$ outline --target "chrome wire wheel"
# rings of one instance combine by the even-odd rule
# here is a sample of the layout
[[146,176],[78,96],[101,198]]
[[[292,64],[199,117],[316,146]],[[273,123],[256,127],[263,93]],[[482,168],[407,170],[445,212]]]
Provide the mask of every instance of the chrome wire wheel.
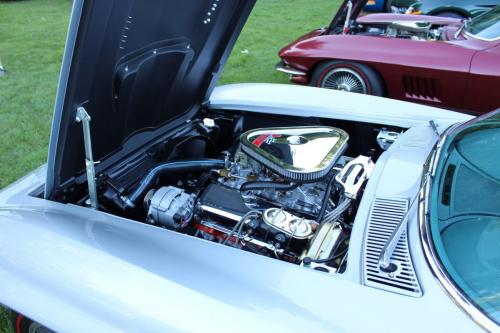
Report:
[[356,93],[367,94],[367,86],[365,82],[361,76],[356,72],[350,69],[346,68],[336,68],[327,73],[323,79],[320,85],[321,87],[331,89],[350,92]]

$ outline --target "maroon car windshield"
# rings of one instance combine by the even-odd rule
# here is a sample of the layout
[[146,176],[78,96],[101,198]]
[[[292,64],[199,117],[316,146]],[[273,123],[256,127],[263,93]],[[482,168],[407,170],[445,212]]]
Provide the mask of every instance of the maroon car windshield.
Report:
[[495,8],[484,14],[479,16],[466,24],[465,27],[465,32],[470,35],[474,37],[479,39],[490,40],[495,40],[500,38],[500,6],[496,6]]

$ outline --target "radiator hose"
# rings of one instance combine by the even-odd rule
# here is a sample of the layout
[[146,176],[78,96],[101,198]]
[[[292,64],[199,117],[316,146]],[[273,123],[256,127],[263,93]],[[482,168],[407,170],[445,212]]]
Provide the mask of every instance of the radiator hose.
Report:
[[187,160],[167,162],[157,166],[149,171],[148,173],[132,192],[126,197],[121,198],[128,208],[135,208],[138,203],[155,184],[159,177],[160,176],[167,173],[194,172],[201,172],[213,169],[221,169],[225,167],[225,160],[207,159],[199,159],[197,160]]

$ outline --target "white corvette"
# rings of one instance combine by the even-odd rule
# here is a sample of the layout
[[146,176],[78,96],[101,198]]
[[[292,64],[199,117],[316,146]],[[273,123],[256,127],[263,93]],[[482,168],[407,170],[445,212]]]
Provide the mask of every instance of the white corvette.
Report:
[[0,303],[14,311],[17,332],[302,332],[470,332],[497,331],[500,318],[500,157],[500,117],[497,112],[475,119],[467,115],[391,100],[315,88],[268,84],[242,84],[214,88],[230,50],[252,8],[254,0],[197,0],[171,1],[149,0],[91,1],[75,0],[55,111],[47,164],[0,192]]

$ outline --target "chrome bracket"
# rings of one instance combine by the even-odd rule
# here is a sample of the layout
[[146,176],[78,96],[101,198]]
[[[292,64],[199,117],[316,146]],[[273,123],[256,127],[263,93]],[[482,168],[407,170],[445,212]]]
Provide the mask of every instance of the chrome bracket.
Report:
[[370,157],[360,155],[345,165],[342,169],[336,176],[336,181],[342,185],[344,189],[344,195],[350,199],[355,200],[361,188],[366,180],[369,179],[373,171],[375,164]]
[[84,107],[78,107],[77,110],[75,119],[78,123],[82,123],[84,141],[85,155],[86,159],[85,159],[87,178],[88,184],[89,200],[89,204],[92,209],[98,209],[97,190],[96,184],[95,169],[95,163],[93,159],[92,144],[91,139],[90,124],[91,118],[87,112]]
[[400,134],[400,133],[392,131],[389,131],[383,127],[377,136],[377,142],[381,148],[385,151],[389,149],[392,145],[398,138]]

